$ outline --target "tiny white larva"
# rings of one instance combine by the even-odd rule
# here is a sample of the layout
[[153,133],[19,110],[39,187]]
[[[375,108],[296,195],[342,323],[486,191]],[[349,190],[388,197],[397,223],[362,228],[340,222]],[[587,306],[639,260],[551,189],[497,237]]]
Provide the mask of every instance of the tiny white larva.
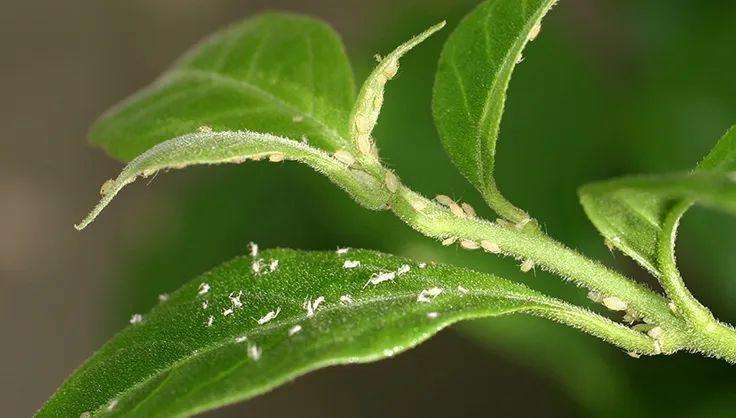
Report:
[[470,240],[466,239],[462,239],[460,242],[460,246],[465,249],[468,250],[474,250],[480,248],[479,244],[477,242]]
[[397,177],[392,172],[388,171],[385,176],[384,181],[386,185],[386,186],[391,193],[395,193],[397,191],[399,182],[398,181]]
[[465,202],[464,201],[461,205],[462,208],[466,215],[470,217],[476,217],[476,213],[473,207],[469,204]]
[[453,244],[457,241],[457,237],[450,237],[446,238],[441,242],[443,246],[449,246]]
[[601,301],[605,307],[611,310],[618,311],[625,311],[628,307],[627,303],[623,301],[617,297],[613,296],[607,296],[609,297],[604,297]]
[[530,259],[526,259],[521,263],[520,268],[520,270],[525,273],[526,273],[533,269],[535,265],[534,261]]
[[355,159],[351,153],[345,150],[337,150],[333,155],[334,158],[349,167],[353,165],[355,163]]
[[300,325],[296,325],[289,329],[288,334],[290,337],[302,331],[302,326]]
[[491,253],[497,254],[501,252],[501,249],[499,245],[488,240],[481,240],[480,242],[480,246],[482,247],[484,251]]
[[272,162],[277,163],[275,162],[280,162],[284,161],[285,156],[284,154],[279,152],[274,152],[276,153],[272,153],[269,157],[269,161]]

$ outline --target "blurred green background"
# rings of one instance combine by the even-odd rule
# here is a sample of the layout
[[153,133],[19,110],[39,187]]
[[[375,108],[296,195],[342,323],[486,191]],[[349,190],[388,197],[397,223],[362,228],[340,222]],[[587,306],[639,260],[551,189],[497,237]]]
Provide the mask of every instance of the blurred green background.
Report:
[[[159,177],[128,189],[89,230],[78,234],[71,227],[95,201],[99,184],[121,166],[85,144],[84,131],[100,112],[153,79],[194,42],[223,25],[265,9],[296,10],[328,20],[343,36],[359,81],[369,73],[374,53],[384,53],[430,24],[446,18],[450,28],[407,55],[396,80],[390,84],[376,135],[383,156],[408,185],[429,196],[441,192],[472,203],[482,215],[493,216],[445,156],[430,117],[432,78],[443,41],[458,21],[478,2],[465,0],[341,1],[129,0],[125,2],[59,1],[11,2],[0,17],[0,89],[3,93],[0,156],[0,309],[4,340],[0,347],[0,400],[5,416],[29,416],[70,372],[126,322],[131,313],[144,311],[155,303],[157,295],[244,251],[247,242],[304,249],[328,249],[348,245],[466,265],[510,278],[576,302],[586,303],[583,291],[539,271],[525,276],[508,260],[445,248],[416,234],[390,214],[365,211],[321,177],[300,166],[259,164],[198,168]],[[577,202],[576,188],[586,182],[626,174],[690,169],[736,119],[736,31],[736,5],[733,1],[661,0],[562,0],[544,22],[542,33],[527,51],[512,80],[499,146],[497,179],[508,198],[534,215],[551,235],[643,281],[651,280],[624,256],[609,253]],[[683,353],[635,360],[592,337],[534,318],[510,317],[466,324],[444,333],[422,346],[387,362],[319,371],[253,401],[212,412],[207,416],[284,417],[361,417],[388,416],[733,417],[736,413],[736,371],[723,362]],[[724,320],[736,321],[736,256],[736,220],[697,208],[685,217],[677,248],[681,269],[692,290]]]

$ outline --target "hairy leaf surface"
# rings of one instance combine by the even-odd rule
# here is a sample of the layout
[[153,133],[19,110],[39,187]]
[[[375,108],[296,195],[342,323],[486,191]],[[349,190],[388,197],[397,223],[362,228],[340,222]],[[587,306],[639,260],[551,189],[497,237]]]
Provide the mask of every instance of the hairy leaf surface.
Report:
[[112,200],[120,190],[140,176],[147,177],[167,169],[179,169],[198,164],[242,163],[249,159],[271,159],[276,161],[291,160],[303,162],[326,176],[349,193],[361,204],[372,209],[380,209],[387,203],[388,197],[381,184],[364,172],[351,169],[324,151],[309,146],[304,143],[277,136],[246,131],[228,132],[216,132],[205,131],[182,136],[159,144],[137,157],[127,165],[118,177],[103,184],[101,191],[102,199],[85,219],[75,228],[82,229],[89,225]]
[[90,134],[92,141],[100,145],[116,158],[127,161],[160,142],[195,131],[201,126],[208,126],[217,131],[252,130],[299,139],[307,137],[311,145],[331,151],[346,146],[348,118],[354,101],[355,91],[352,70],[338,35],[325,23],[310,18],[289,14],[268,13],[241,22],[212,36],[191,50],[153,84],[124,101],[106,113],[93,127]]
[[496,144],[508,86],[513,71],[526,44],[539,33],[541,19],[557,0],[490,0],[481,4],[462,21],[449,38],[442,51],[434,85],[433,108],[434,119],[445,149],[464,176],[482,193],[486,200],[504,216],[515,217],[513,209],[508,209],[500,196],[494,177]]
[[588,216],[610,245],[616,246],[654,274],[659,275],[658,249],[663,245],[673,245],[677,228],[673,228],[669,237],[662,237],[663,225],[668,216],[675,214],[680,218],[694,202],[732,212],[736,211],[736,165],[736,127],[732,127],[718,142],[711,152],[704,158],[693,173],[632,177],[590,184],[581,188],[579,192],[581,202]]
[[[130,325],[105,345],[65,382],[39,413],[39,417],[77,416],[88,410],[95,416],[185,416],[255,396],[314,369],[331,365],[372,361],[395,355],[420,343],[451,323],[464,319],[521,312],[544,316],[577,326],[596,335],[598,327],[618,327],[622,341],[641,342],[648,337],[588,312],[542,295],[524,286],[489,275],[449,266],[429,265],[422,268],[416,263],[393,256],[362,250],[305,253],[291,250],[271,250],[252,257],[236,258],[188,283],[142,317],[142,321]],[[393,280],[370,284],[380,273],[395,273]],[[261,272],[255,275],[252,264],[256,260],[262,260]],[[344,268],[347,261],[360,264],[353,268]],[[278,260],[278,265],[271,271],[272,260]]]

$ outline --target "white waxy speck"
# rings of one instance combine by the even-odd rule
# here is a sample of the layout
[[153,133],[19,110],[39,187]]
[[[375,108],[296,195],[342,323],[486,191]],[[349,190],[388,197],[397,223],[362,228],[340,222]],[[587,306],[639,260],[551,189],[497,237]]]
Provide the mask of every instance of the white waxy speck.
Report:
[[277,317],[281,310],[279,306],[275,311],[271,311],[259,319],[257,321],[259,325],[262,325],[272,320]]
[[300,115],[296,115],[292,117],[292,121],[296,123],[300,123],[304,121],[304,116]]
[[210,285],[207,283],[201,283],[199,287],[198,293],[199,295],[203,295],[209,292],[210,288]]
[[589,291],[587,294],[587,298],[592,301],[596,303],[600,303],[603,299],[603,295],[599,292],[595,291]]
[[661,344],[659,340],[654,340],[654,353],[657,354],[661,354],[662,352]]
[[118,402],[118,400],[116,399],[112,399],[107,406],[107,410],[110,411],[111,411],[117,406]]
[[141,314],[133,314],[129,322],[131,323],[129,324],[134,324],[141,323],[143,320],[143,318]]
[[639,358],[642,356],[639,353],[635,352],[627,352],[627,355],[633,358]]
[[484,251],[491,253],[497,254],[501,252],[501,249],[499,245],[488,240],[481,240],[480,242],[480,246],[482,247]]
[[206,300],[202,302],[202,309],[207,309],[209,305],[208,304],[208,300],[207,302]]
[[608,297],[604,297],[601,301],[605,307],[611,310],[616,311],[622,311],[626,310],[628,306],[627,303],[618,298],[614,296],[610,296]]
[[433,287],[428,289],[422,290],[417,297],[417,302],[424,303],[429,303],[437,296],[443,292],[443,288]]
[[350,152],[343,150],[338,150],[333,155],[335,159],[339,161],[348,166],[352,166],[355,162],[355,158],[354,157]]
[[376,285],[388,281],[394,280],[396,276],[396,272],[384,272],[382,273],[378,273],[371,277],[368,282],[364,286],[364,288],[369,285]]
[[421,269],[425,269],[427,267],[427,263],[423,262],[422,262],[418,264],[418,267]]
[[291,328],[290,328],[288,332],[288,336],[292,336],[302,331],[302,326],[300,325],[296,325]]
[[315,311],[316,311],[321,304],[325,301],[325,298],[323,296],[319,296],[312,302],[312,306]]
[[354,301],[350,295],[346,294],[340,297],[340,302],[344,305],[349,305],[353,303],[354,303]]
[[255,242],[250,242],[248,245],[250,255],[255,258],[256,257],[258,256],[259,249],[258,244],[254,243]]
[[336,254],[341,255],[347,254],[349,252],[349,248],[339,248],[336,250]]
[[233,292],[230,293],[228,297],[232,303],[233,307],[238,308],[242,307],[243,305],[240,299],[242,296],[242,291],[239,291],[237,295]]
[[232,314],[233,314],[234,310],[231,308],[227,308],[222,311],[222,315],[224,316],[228,316]]
[[611,253],[615,248],[613,241],[607,238],[604,239],[604,244]]
[[467,250],[474,250],[480,248],[479,244],[477,242],[470,240],[466,239],[462,239],[460,242],[461,247]]
[[246,341],[247,340],[247,336],[239,336],[235,338],[235,342],[238,343],[242,343]]
[[429,312],[428,314],[427,312],[427,317],[431,319],[435,319],[439,317],[439,313],[437,312]]
[[247,354],[250,359],[254,361],[258,361],[261,357],[262,352],[261,348],[254,344],[249,346],[247,350]]
[[275,259],[271,259],[269,263],[269,271],[272,272],[273,272],[278,269],[279,264],[279,260]]
[[468,289],[464,288],[464,287],[459,285],[457,288],[458,292],[460,292],[462,294],[466,294],[468,293]]
[[522,262],[520,266],[520,270],[525,273],[529,272],[531,270],[535,267],[535,265],[534,261],[530,259],[527,259]]
[[359,150],[362,154],[367,156],[372,154],[372,144],[368,134],[359,134],[357,140]]
[[671,300],[668,304],[668,308],[674,313],[677,313],[677,309],[676,304],[672,301]]
[[398,276],[400,276],[409,272],[411,268],[410,265],[406,264],[403,264],[398,268],[396,272]]
[[470,217],[476,217],[476,213],[474,209],[470,204],[463,202],[461,205],[462,208],[466,215]]
[[168,300],[169,299],[169,295],[167,293],[163,293],[158,295],[158,299],[160,302],[164,302]]
[[281,162],[284,160],[285,156],[284,154],[279,152],[274,152],[276,153],[272,153],[269,157],[269,161],[272,162]]
[[347,269],[351,269],[359,267],[361,265],[360,261],[356,260],[345,260],[343,264],[343,268]]
[[262,266],[262,260],[260,259],[253,261],[251,265],[251,268],[254,274],[260,274]]
[[206,325],[207,327],[211,327],[215,319],[213,315],[210,315],[207,320]]
[[442,240],[441,244],[444,246],[449,246],[453,244],[457,241],[457,237],[449,237]]

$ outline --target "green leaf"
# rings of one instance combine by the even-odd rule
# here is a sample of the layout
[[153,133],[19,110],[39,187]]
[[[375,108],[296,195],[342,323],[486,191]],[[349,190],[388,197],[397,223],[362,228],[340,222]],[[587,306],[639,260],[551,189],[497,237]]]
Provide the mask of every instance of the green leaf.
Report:
[[350,117],[349,128],[351,139],[362,155],[370,155],[373,149],[370,137],[378,119],[383,102],[385,84],[395,76],[399,68],[399,61],[401,57],[430,36],[444,27],[444,21],[435,25],[401,45],[388,55],[382,58],[378,64],[363,84]]
[[349,193],[360,204],[371,209],[380,209],[385,206],[389,198],[381,184],[367,173],[353,169],[330,154],[300,142],[277,136],[246,131],[226,132],[213,132],[205,130],[193,134],[189,134],[158,144],[129,163],[117,178],[106,182],[100,190],[102,197],[97,206],[75,227],[80,230],[88,226],[112,200],[122,188],[131,183],[140,176],[147,177],[167,169],[180,169],[197,164],[241,163],[249,159],[255,160],[266,159],[275,162],[290,160],[303,162],[326,176]]
[[[39,417],[77,416],[86,411],[102,416],[185,416],[253,397],[314,369],[339,364],[367,362],[393,356],[422,342],[443,328],[459,320],[518,312],[535,314],[568,323],[597,335],[604,329],[612,329],[633,346],[647,344],[648,337],[584,310],[544,296],[524,286],[489,275],[449,266],[421,265],[396,257],[369,251],[327,252],[306,253],[283,249],[263,252],[255,260],[262,260],[261,272],[255,275],[251,257],[236,258],[188,283],[142,317],[142,321],[130,325],[105,345],[65,382],[39,413]],[[395,279],[372,284],[377,275],[394,271]],[[356,268],[344,268],[347,261],[361,263]],[[272,260],[278,260],[278,265],[271,270]],[[421,293],[427,302],[418,301]],[[205,293],[203,282],[210,288]]]
[[289,14],[268,13],[244,21],[214,35],[191,50],[153,84],[114,107],[93,126],[90,135],[93,142],[100,145],[116,158],[127,161],[160,142],[195,131],[203,125],[218,131],[252,130],[299,139],[307,137],[311,145],[330,151],[349,146],[347,125],[355,94],[352,70],[339,37],[328,25],[310,18]]
[[698,202],[703,205],[732,212],[736,211],[736,176],[731,171],[736,169],[736,125],[721,138],[713,149],[700,163],[694,173],[631,177],[589,184],[581,188],[579,192],[581,202],[588,216],[610,245],[615,246],[658,277],[661,273],[658,258],[658,252],[661,245],[673,245],[677,227],[672,228],[667,237],[662,236],[665,220],[671,216],[676,216],[675,225],[692,203]]
[[508,86],[513,71],[527,42],[533,39],[540,30],[541,20],[557,0],[491,0],[481,4],[462,21],[449,38],[442,52],[434,84],[433,111],[435,122],[445,149],[461,172],[482,194],[486,200],[499,214],[515,221],[525,218],[525,214],[505,200],[498,190],[494,176],[496,144]]

